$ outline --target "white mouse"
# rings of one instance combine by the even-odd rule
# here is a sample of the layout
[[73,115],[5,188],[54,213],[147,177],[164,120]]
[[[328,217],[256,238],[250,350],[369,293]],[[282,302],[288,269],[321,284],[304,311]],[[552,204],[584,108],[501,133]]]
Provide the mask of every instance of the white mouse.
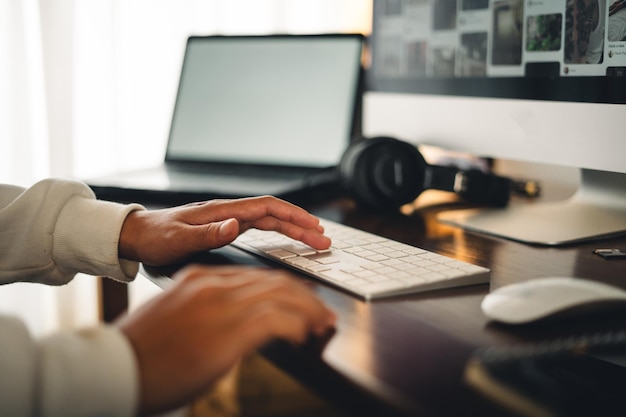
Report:
[[549,317],[558,313],[573,313],[594,307],[606,307],[621,303],[626,304],[626,291],[614,286],[590,280],[566,277],[547,277],[509,285],[500,288],[487,295],[483,300],[481,306],[483,313],[490,319],[509,324],[522,324]]

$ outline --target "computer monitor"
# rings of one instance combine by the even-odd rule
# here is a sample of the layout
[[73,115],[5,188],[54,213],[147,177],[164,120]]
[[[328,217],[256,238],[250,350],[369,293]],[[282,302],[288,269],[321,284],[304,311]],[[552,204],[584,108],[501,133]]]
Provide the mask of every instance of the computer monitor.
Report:
[[441,219],[463,227],[533,244],[559,245],[626,232],[626,136],[624,132],[626,113],[626,3],[612,0],[374,0],[374,17],[371,38],[371,65],[368,72],[368,91],[365,97],[364,131],[366,135],[392,135],[419,145],[431,145],[480,156],[580,168],[581,172],[580,186],[572,197],[562,201],[515,205],[502,209],[485,209],[444,213]]

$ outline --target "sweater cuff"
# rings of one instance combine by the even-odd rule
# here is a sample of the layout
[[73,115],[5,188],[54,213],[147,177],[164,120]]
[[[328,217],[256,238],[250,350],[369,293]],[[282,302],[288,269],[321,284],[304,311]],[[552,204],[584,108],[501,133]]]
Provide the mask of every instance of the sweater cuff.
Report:
[[81,272],[93,275],[101,275],[125,282],[131,281],[137,275],[139,266],[138,262],[120,259],[118,253],[119,237],[124,220],[131,211],[144,209],[141,205],[137,204],[124,205],[116,203],[98,200],[88,199],[81,196],[74,196],[69,200],[60,213],[54,232],[53,253],[53,259],[64,259],[63,266],[70,273]]
[[103,326],[76,332],[57,333],[43,340],[40,345],[41,353],[41,403],[44,416],[65,416],[70,405],[73,415],[103,415],[119,417],[134,416],[138,407],[139,385],[138,371],[133,349],[129,342],[117,328],[110,326]]

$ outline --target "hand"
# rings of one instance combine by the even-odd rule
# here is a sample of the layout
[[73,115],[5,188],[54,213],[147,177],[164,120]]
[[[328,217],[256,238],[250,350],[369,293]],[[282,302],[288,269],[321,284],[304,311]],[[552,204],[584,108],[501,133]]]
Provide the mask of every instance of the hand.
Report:
[[175,275],[176,284],[149,301],[132,314],[121,319],[117,324],[133,346],[138,361],[140,377],[140,414],[145,415],[170,410],[190,402],[205,391],[243,357],[275,337],[294,343],[303,343],[311,333],[321,335],[335,324],[335,316],[304,285],[293,278],[288,272],[237,266],[213,267],[190,266]]
[[170,264],[180,261],[198,252],[220,247],[230,243],[241,233],[253,227],[264,230],[274,230],[301,241],[317,249],[327,249],[330,245],[330,239],[324,236],[318,219],[303,209],[287,202],[274,197],[266,196],[231,200],[215,200],[167,209],[151,211],[133,211],[126,217],[120,236],[119,257],[139,261],[154,266]]

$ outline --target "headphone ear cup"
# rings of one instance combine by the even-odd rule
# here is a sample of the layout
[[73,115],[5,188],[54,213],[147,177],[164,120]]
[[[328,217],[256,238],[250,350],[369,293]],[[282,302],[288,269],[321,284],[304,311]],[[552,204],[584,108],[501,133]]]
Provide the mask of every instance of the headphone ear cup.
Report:
[[362,139],[352,144],[345,152],[339,166],[339,175],[342,186],[357,202],[370,208],[383,210],[396,209],[403,204],[413,201],[423,190],[425,172],[427,163],[414,145],[389,137],[376,137],[369,139]]

